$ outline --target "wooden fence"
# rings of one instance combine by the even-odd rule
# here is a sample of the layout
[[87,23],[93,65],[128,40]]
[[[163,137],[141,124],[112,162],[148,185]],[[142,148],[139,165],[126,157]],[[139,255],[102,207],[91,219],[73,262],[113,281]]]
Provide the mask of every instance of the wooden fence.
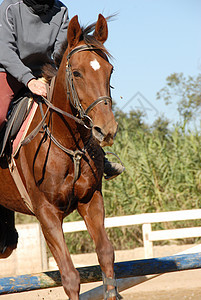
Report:
[[[115,217],[105,218],[105,227],[108,228],[139,225],[142,225],[143,240],[144,248],[145,258],[149,258],[153,257],[153,243],[154,241],[175,239],[179,239],[197,237],[201,237],[201,227],[195,227],[178,229],[162,230],[156,231],[152,231],[152,223],[160,223],[176,221],[180,221],[201,219],[201,209],[196,209],[194,210],[187,210],[166,212],[154,213],[148,213],[144,214]],[[87,230],[84,221],[79,221],[75,222],[63,223],[63,229],[65,233],[75,232]]]
[[[153,242],[161,240],[179,239],[197,237],[201,237],[201,227],[197,227],[176,229],[153,231],[152,228],[152,224],[175,221],[195,220],[201,218],[201,209],[197,209],[193,210],[175,211],[169,212],[153,213],[107,218],[105,220],[105,227],[108,228],[141,225],[142,227],[144,250],[144,258],[150,258],[154,257],[153,252]],[[19,234],[19,240],[18,247],[8,259],[0,261],[1,274],[5,276],[13,275],[22,274],[29,272],[38,272],[48,270],[48,262],[46,248],[46,244],[38,223],[22,225],[16,225]],[[63,223],[63,229],[65,233],[72,232],[76,232],[86,230],[86,227],[83,221],[79,221],[75,222]]]

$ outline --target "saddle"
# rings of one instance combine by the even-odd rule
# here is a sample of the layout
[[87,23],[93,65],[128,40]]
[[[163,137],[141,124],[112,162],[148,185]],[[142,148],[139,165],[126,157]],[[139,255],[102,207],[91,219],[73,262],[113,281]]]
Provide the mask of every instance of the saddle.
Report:
[[29,113],[33,104],[33,98],[31,98],[31,94],[27,90],[23,90],[19,95],[14,98],[14,99],[11,103],[7,117],[7,121],[3,127],[0,133],[0,158],[4,158],[5,157],[10,158],[12,154],[12,148],[14,140],[22,125]]

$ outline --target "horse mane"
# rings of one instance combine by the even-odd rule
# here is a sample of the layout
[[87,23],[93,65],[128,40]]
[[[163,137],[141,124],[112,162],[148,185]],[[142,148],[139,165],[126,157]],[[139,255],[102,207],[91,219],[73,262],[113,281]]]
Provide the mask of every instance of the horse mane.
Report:
[[[80,37],[80,41],[84,41],[85,43],[86,44],[95,48],[97,49],[95,50],[99,50],[107,57],[112,57],[108,50],[105,47],[101,42],[96,39],[92,33],[95,30],[96,22],[95,22],[85,27],[83,26],[81,27],[82,33]],[[56,76],[57,72],[59,68],[64,54],[66,50],[68,45],[67,38],[66,39],[61,46],[60,51],[54,55],[54,64],[45,64],[43,67],[42,72],[44,78],[49,82],[51,81],[52,77]],[[107,21],[114,17],[114,15],[112,15],[106,18]]]

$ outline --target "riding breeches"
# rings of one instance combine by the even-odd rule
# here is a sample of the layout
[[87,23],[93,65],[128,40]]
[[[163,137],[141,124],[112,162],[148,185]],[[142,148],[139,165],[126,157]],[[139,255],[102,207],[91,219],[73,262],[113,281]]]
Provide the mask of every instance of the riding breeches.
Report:
[[1,128],[1,127],[6,120],[6,118],[8,111],[10,103],[15,95],[17,94],[24,85],[23,84],[18,82],[14,77],[9,74],[5,72],[0,72],[0,130]]

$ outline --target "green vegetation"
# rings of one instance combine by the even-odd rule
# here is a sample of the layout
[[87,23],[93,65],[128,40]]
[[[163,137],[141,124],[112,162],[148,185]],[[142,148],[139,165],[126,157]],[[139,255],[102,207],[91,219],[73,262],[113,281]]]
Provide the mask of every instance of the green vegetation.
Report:
[[[155,212],[180,210],[201,208],[201,136],[200,131],[192,130],[187,130],[186,124],[187,124],[186,114],[181,115],[181,123],[170,127],[168,121],[164,117],[160,117],[150,126],[144,123],[142,111],[131,111],[128,115],[119,110],[115,109],[116,118],[119,123],[119,130],[113,147],[107,150],[115,153],[121,158],[127,170],[120,176],[113,180],[109,181],[103,180],[103,192],[106,214],[107,217]],[[141,227],[135,226],[135,228],[109,229],[108,234],[114,245],[115,249],[127,249],[142,245]],[[82,233],[75,233],[66,235],[66,240],[71,253],[88,252],[94,251],[94,247],[87,232]],[[155,229],[165,229],[184,226],[181,221],[167,224],[156,224]],[[66,221],[80,220],[80,216],[75,212],[67,217]],[[185,226],[192,226],[201,225],[199,221],[185,222]],[[190,113],[187,115],[193,115],[193,110],[189,109]],[[109,159],[113,160],[113,156],[108,156]],[[198,104],[198,97],[194,96]],[[172,80],[176,80],[174,76]]]

